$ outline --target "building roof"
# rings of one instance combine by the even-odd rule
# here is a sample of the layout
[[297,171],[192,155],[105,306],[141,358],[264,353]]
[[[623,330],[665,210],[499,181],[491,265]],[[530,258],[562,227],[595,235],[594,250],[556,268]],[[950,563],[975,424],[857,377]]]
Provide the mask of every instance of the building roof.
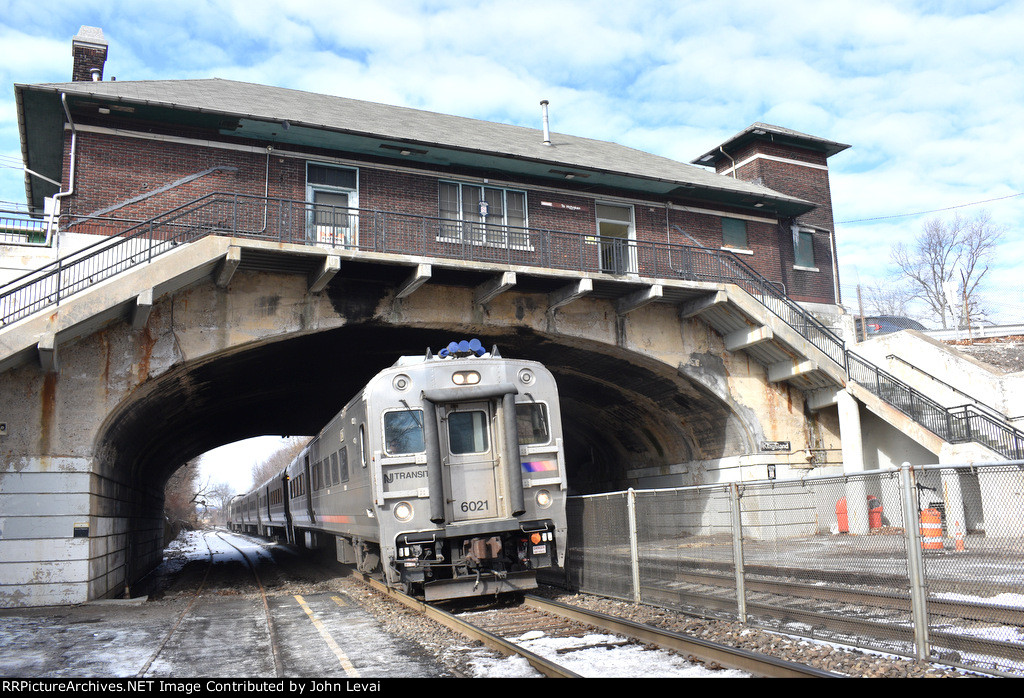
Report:
[[764,140],[784,144],[793,145],[821,153],[827,158],[849,148],[849,145],[814,136],[790,129],[760,122],[756,122],[718,146],[690,162],[707,166],[714,166],[718,160],[724,157],[722,150],[735,152],[754,140]]
[[[595,188],[608,187],[679,199],[696,199],[743,207],[760,204],[759,213],[774,211],[780,215],[799,215],[815,205],[759,185],[721,176],[696,166],[608,142],[552,132],[548,146],[540,130],[289,89],[221,79],[154,81],[97,81],[15,86],[24,155],[28,167],[59,181],[62,153],[54,148],[54,127],[63,128],[64,116],[60,98],[64,93],[73,112],[98,114],[100,108],[116,110],[118,117],[215,128],[221,135],[372,155],[400,157],[411,163],[505,172],[555,180],[573,179]],[[47,184],[27,177],[26,186],[31,204],[40,203]]]

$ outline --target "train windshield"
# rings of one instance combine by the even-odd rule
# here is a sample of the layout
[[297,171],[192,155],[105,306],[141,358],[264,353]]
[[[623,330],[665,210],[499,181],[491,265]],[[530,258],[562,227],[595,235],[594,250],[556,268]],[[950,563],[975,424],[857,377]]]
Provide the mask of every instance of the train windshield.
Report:
[[389,455],[416,453],[424,451],[423,414],[422,410],[388,411],[384,416],[384,427],[385,449]]
[[519,441],[521,445],[541,444],[546,443],[550,440],[550,436],[547,415],[546,405],[539,403],[518,403],[516,407],[517,428]]
[[449,446],[453,454],[482,453],[489,450],[488,431],[488,422],[486,413],[478,410],[458,412],[449,413],[448,422]]

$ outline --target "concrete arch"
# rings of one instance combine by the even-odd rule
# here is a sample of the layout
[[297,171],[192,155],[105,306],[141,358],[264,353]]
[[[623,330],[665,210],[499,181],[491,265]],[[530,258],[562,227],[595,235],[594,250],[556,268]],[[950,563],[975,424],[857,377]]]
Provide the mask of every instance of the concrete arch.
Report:
[[[751,454],[763,432],[758,411],[788,389],[766,381],[763,366],[725,353],[721,338],[699,319],[683,319],[672,304],[650,304],[623,316],[609,299],[583,298],[551,313],[544,294],[519,287],[481,304],[477,286],[435,280],[402,299],[396,291],[406,274],[337,278],[321,293],[310,293],[305,275],[240,269],[225,288],[206,278],[155,301],[140,328],[122,319],[61,344],[58,374],[28,364],[0,374],[2,394],[34,396],[10,407],[8,422],[15,428],[0,445],[23,486],[37,493],[59,494],[67,505],[63,511],[45,510],[47,537],[63,541],[80,569],[62,574],[74,583],[47,586],[34,603],[64,603],[115,594],[161,560],[163,485],[172,472],[189,459],[222,444],[260,434],[314,434],[377,372],[401,355],[444,347],[450,340],[475,336],[507,355],[539,360],[553,370],[560,387],[571,486],[580,493],[623,488],[652,473],[670,474],[674,465]],[[799,409],[789,427],[802,429]],[[27,516],[17,524],[28,528],[33,517]]]

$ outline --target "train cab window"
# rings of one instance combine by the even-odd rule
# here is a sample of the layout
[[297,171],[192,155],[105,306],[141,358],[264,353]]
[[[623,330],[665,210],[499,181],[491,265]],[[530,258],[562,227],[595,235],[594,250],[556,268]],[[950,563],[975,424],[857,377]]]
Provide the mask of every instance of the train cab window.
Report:
[[520,445],[542,444],[550,441],[550,436],[547,415],[546,405],[539,403],[521,403],[516,405],[516,415],[518,436]]
[[385,451],[388,455],[394,455],[424,452],[423,410],[403,410],[384,413],[384,429]]
[[450,451],[454,454],[483,453],[489,449],[488,440],[488,422],[486,413],[479,410],[460,412],[453,412],[448,415],[448,430]]

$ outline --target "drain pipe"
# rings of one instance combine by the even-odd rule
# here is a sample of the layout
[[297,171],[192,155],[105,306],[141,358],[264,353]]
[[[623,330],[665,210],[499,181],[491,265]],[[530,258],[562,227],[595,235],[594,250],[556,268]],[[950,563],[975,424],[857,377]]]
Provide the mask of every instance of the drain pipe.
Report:
[[[77,137],[76,127],[70,113],[66,98],[66,93],[61,92],[61,103],[71,129],[72,136],[71,143],[71,151],[69,169],[68,189],[57,193],[53,198],[55,206],[47,225],[46,245],[48,245],[54,230],[55,221],[59,219],[61,199],[73,195],[76,169]],[[57,248],[60,239],[54,236],[55,252],[60,253]]]
[[729,159],[732,164],[731,167],[731,174],[734,179],[736,179],[736,164],[734,159],[726,153],[720,145],[719,150],[725,157]]

